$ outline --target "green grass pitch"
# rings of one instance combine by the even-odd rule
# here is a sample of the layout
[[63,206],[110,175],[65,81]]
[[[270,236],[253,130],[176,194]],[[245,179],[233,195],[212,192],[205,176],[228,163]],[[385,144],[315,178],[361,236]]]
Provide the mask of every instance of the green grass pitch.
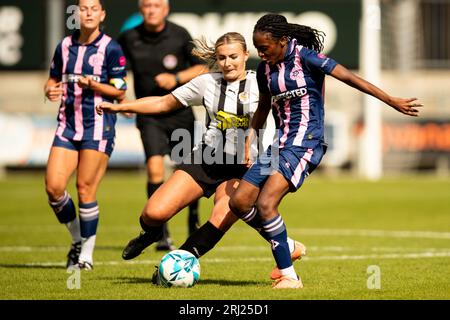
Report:
[[[58,223],[47,203],[42,174],[10,174],[0,180],[0,299],[196,299],[296,300],[315,299],[450,299],[450,180],[426,176],[386,178],[378,182],[367,182],[347,177],[326,178],[319,173],[311,176],[297,193],[287,196],[280,208],[290,236],[305,243],[308,248],[308,256],[293,264],[303,280],[304,288],[299,290],[273,290],[268,275],[274,264],[270,248],[254,230],[239,221],[224,237],[215,249],[200,259],[202,269],[200,283],[189,289],[154,287],[149,282],[154,266],[164,254],[151,247],[133,261],[123,261],[120,256],[124,245],[139,232],[138,217],[145,201],[145,175],[141,173],[115,173],[110,171],[103,180],[98,193],[100,216],[93,272],[81,272],[77,288],[70,285],[73,274],[67,273],[64,266],[70,240],[67,230]],[[170,227],[175,243],[181,245],[187,234],[187,211],[185,210],[171,220]],[[201,221],[205,223],[212,206],[212,200],[203,199],[200,204]],[[69,190],[76,200],[76,194],[72,179]]]

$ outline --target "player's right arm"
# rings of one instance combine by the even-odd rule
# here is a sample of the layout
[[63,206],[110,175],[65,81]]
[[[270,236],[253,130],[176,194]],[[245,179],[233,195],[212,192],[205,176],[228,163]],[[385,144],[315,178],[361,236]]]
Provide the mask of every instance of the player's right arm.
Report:
[[62,81],[62,71],[63,67],[62,54],[62,43],[59,43],[55,50],[52,61],[50,65],[49,77],[44,87],[44,91],[46,98],[53,102],[59,101],[64,92]]
[[150,115],[166,113],[174,111],[183,108],[183,106],[172,94],[168,94],[164,96],[154,96],[138,99],[134,101],[125,102],[120,104],[114,104],[103,102],[96,106],[96,110],[99,115],[105,112],[115,113],[120,112],[146,114]]
[[419,115],[419,111],[417,108],[423,107],[423,104],[418,102],[416,98],[400,98],[391,96],[376,86],[362,78],[359,77],[343,66],[339,64],[331,71],[331,76],[345,83],[350,86],[355,88],[378,99],[386,104],[390,106],[399,112],[409,116],[417,117]]
[[64,91],[63,87],[62,82],[57,79],[50,77],[49,78],[44,88],[45,95],[51,102],[55,102],[60,100],[62,95],[63,95]]
[[259,129],[263,127],[267,119],[269,113],[271,109],[271,97],[270,93],[264,93],[260,92],[258,106],[254,114],[250,125],[249,132],[246,138],[245,145],[245,162],[249,167],[251,164],[251,154],[250,149],[251,151],[251,145],[255,138],[257,137]]

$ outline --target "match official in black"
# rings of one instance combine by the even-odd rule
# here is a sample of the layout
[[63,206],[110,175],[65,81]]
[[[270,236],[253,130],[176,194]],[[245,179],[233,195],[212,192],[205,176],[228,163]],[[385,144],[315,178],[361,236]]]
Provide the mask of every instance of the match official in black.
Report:
[[[203,73],[209,71],[203,62],[191,54],[193,47],[192,38],[186,29],[167,20],[169,13],[169,0],[139,0],[139,8],[144,20],[142,24],[121,34],[118,40],[125,54],[134,76],[134,87],[136,98],[140,98],[148,96],[164,96],[180,85]],[[179,128],[189,130],[193,141],[195,119],[191,108],[184,108],[165,115],[137,115],[136,123],[141,135],[146,157],[146,164],[148,176],[147,189],[147,196],[150,197],[164,181],[164,155],[170,154],[175,142],[171,143],[171,136],[173,131]],[[189,207],[189,233],[193,232],[199,227],[198,208],[198,202],[194,202]],[[163,237],[156,246],[156,250],[171,250],[175,249],[168,230],[167,225],[165,225]]]

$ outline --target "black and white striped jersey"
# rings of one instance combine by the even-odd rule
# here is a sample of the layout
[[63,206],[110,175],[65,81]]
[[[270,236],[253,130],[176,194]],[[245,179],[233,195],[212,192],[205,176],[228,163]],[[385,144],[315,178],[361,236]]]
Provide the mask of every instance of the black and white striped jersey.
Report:
[[[203,105],[207,110],[206,131],[203,136],[203,142],[207,145],[216,149],[223,145],[223,152],[233,155],[237,155],[237,148],[243,148],[244,142],[241,138],[243,133],[248,129],[255,111],[258,105],[259,97],[259,92],[255,71],[247,71],[246,79],[233,82],[228,82],[223,78],[222,73],[211,73],[200,75],[172,92],[175,98],[185,106]],[[257,156],[257,140],[252,146],[252,156]],[[270,134],[272,138],[274,133],[272,129],[271,132],[266,132],[265,135]]]

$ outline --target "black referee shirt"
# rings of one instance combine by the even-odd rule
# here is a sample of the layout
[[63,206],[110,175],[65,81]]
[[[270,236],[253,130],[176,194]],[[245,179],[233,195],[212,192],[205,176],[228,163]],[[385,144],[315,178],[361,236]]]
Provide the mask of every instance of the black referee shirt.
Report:
[[140,25],[121,34],[118,40],[123,50],[134,75],[134,86],[136,98],[141,98],[147,96],[162,96],[172,92],[157,87],[154,78],[157,75],[165,72],[174,74],[191,66],[198,64],[203,64],[201,60],[191,55],[191,52],[194,47],[191,36],[186,29],[167,20],[165,27],[160,33],[153,33],[146,30],[143,23]]

